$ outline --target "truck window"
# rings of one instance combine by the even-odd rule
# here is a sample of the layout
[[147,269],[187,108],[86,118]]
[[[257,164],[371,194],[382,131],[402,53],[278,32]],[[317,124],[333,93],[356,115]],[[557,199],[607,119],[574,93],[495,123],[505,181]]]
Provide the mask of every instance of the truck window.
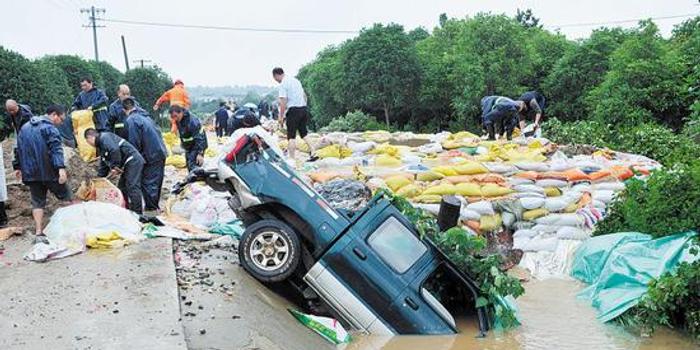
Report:
[[368,243],[373,250],[390,266],[399,273],[403,273],[411,267],[428,249],[419,238],[418,238],[396,218],[392,216],[383,222],[369,237]]

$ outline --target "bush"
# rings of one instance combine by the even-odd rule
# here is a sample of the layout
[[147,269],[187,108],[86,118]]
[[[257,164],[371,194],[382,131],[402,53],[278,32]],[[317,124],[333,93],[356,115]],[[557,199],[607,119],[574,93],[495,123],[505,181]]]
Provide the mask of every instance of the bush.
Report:
[[364,113],[358,110],[353,112],[349,112],[343,116],[336,117],[326,126],[320,130],[324,132],[358,132],[368,130],[381,130],[386,129],[385,125],[380,123],[372,116]]
[[544,136],[556,143],[561,144],[580,144],[591,145],[599,147],[607,147],[610,137],[610,127],[594,120],[577,121],[568,123],[564,123],[554,118],[547,121],[542,127]]
[[608,215],[596,225],[594,235],[599,235],[618,232],[634,231],[648,233],[655,237],[659,237],[694,229],[700,228],[700,216],[698,212],[700,203],[700,161],[695,161],[692,165],[678,164],[668,169],[656,170],[646,181],[640,180],[630,180],[625,191],[608,207]]

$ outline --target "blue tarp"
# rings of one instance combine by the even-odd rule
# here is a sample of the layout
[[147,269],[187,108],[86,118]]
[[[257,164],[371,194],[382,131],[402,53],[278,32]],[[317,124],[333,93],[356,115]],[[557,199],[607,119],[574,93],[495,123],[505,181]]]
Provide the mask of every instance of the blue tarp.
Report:
[[580,298],[588,299],[598,311],[597,318],[603,322],[609,321],[619,316],[638,303],[639,299],[646,293],[648,284],[651,280],[659,277],[666,272],[674,270],[681,262],[694,260],[698,258],[690,254],[690,241],[696,232],[686,232],[656,239],[652,239],[649,235],[638,233],[619,233],[595,237],[588,240],[579,247],[574,257],[571,276],[591,285],[578,294]]

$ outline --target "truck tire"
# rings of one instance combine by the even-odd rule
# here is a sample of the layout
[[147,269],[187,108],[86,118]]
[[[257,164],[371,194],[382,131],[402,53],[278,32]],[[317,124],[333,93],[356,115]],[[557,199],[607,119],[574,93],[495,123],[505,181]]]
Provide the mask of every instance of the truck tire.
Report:
[[300,240],[296,232],[287,224],[278,220],[268,219],[259,221],[247,227],[241,237],[238,253],[241,266],[256,279],[262,282],[280,282],[290,277],[299,265],[301,258]]

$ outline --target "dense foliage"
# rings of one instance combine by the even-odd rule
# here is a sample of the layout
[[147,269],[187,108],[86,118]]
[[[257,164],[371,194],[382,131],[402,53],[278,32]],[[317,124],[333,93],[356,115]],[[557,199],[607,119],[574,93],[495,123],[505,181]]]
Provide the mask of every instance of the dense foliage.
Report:
[[149,110],[164,91],[169,90],[172,86],[172,82],[170,77],[158,67],[151,67],[147,68],[135,68],[127,71],[122,81],[129,86],[132,94],[142,105],[144,109]]
[[385,129],[385,126],[377,121],[374,117],[373,117],[358,110],[353,112],[349,112],[343,116],[338,117],[334,119],[326,126],[320,129],[325,132],[358,132],[370,130],[378,130]]
[[486,237],[471,235],[464,230],[456,227],[443,232],[439,232],[436,219],[428,213],[411,205],[406,199],[388,194],[384,194],[393,198],[392,202],[416,227],[421,236],[429,238],[457,267],[478,284],[483,296],[476,300],[476,307],[485,306],[490,309],[497,323],[505,328],[518,325],[515,310],[509,307],[503,302],[503,298],[508,296],[516,298],[523,294],[524,290],[517,278],[508,275],[501,270],[502,258],[499,254],[486,254]]

